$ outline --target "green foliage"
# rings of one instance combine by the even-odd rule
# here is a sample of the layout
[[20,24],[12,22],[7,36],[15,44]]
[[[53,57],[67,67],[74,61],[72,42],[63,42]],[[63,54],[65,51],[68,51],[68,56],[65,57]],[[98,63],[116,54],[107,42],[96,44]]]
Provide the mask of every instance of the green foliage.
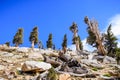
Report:
[[39,61],[38,59],[38,62],[42,62],[44,61],[40,59]]
[[10,46],[10,42],[6,42],[5,44],[9,47]]
[[88,34],[89,36],[87,38],[87,43],[94,47],[97,47],[98,44],[96,42],[96,37],[94,33],[90,30],[90,27],[87,28]]
[[47,80],[58,80],[58,76],[56,72],[53,67],[47,71],[49,71],[49,72],[47,76]]
[[95,67],[91,69],[94,71],[96,71],[99,70]]
[[52,40],[52,34],[50,32],[48,39],[48,41],[46,41],[47,45],[47,48],[52,48],[53,45]]
[[[88,34],[87,41],[88,44],[94,47],[97,47],[98,44],[96,42],[96,36],[95,35],[91,30],[89,25],[87,29]],[[87,25],[89,22],[89,20],[87,16],[85,16],[84,21]],[[92,24],[91,23],[91,25],[92,25]]]
[[83,46],[79,35],[78,36],[79,46],[80,50],[83,50]]
[[73,22],[69,29],[70,29],[71,32],[75,34],[74,35],[72,40],[72,44],[76,44],[77,37],[76,33],[78,32],[78,27],[76,23],[74,22]]
[[73,22],[69,29],[71,30],[69,31],[72,31],[74,33],[76,29],[76,32],[78,32],[78,27],[76,23],[74,22]]
[[22,71],[18,70],[16,70],[16,74],[18,75],[21,75],[22,73]]
[[98,44],[96,40],[97,39],[95,35],[95,32],[94,34],[92,30],[91,32],[90,26],[91,24],[91,26],[95,23],[91,21],[90,22],[87,16],[85,16],[84,21],[87,25],[88,23],[87,33],[88,31],[87,43],[92,46],[97,48],[98,46]]
[[73,37],[72,42],[72,44],[76,44],[76,40],[77,42],[78,37]]
[[65,33],[62,45],[62,48],[67,47],[67,35]]
[[88,26],[87,31],[88,32],[87,43],[91,45],[92,46],[97,48],[99,54],[104,55],[106,55],[106,50],[104,45],[103,44],[103,37],[102,37],[100,32],[98,28],[98,22],[95,20],[94,19],[90,20],[89,20],[87,16],[84,18],[84,21],[87,25]]
[[102,76],[111,77],[111,75],[107,73],[108,74],[105,74]]
[[38,27],[34,27],[31,33],[30,34],[29,40],[30,42],[34,41],[34,44],[37,44],[38,42]]
[[87,25],[88,22],[89,21],[87,16],[85,16],[84,21]]
[[120,60],[120,48],[116,48],[116,60],[118,64]]
[[17,46],[23,43],[23,29],[21,28],[20,27],[14,37],[13,41],[13,45],[14,44]]
[[117,41],[116,43],[117,39],[114,35],[111,30],[111,26],[110,24],[107,30],[107,34],[103,35],[105,36],[105,46],[108,52],[107,55],[113,57],[115,57],[116,51],[115,49],[117,48]]

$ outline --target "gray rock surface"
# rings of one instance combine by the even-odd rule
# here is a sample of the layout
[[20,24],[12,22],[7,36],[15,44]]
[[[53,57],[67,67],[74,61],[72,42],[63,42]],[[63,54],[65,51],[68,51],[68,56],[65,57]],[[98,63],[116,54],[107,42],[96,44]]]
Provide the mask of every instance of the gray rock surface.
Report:
[[0,78],[0,80],[6,80],[4,78]]
[[97,60],[92,60],[84,59],[80,61],[82,62],[80,63],[86,64],[86,65],[98,68],[103,68],[103,65],[97,62]]
[[14,54],[6,52],[1,52],[3,53],[0,53],[1,56],[6,57],[12,57]]
[[44,58],[41,53],[37,52],[33,52],[35,53],[29,54],[28,58],[30,58],[34,59],[38,58],[42,60],[44,60]]
[[109,63],[114,64],[115,63],[116,65],[116,61],[115,58],[109,57],[110,56],[105,56],[103,60],[103,63],[111,64]]
[[0,70],[4,70],[5,68],[5,66],[1,65],[0,66]]
[[24,47],[19,47],[17,50],[18,53],[25,53],[29,52],[28,48]]
[[44,62],[31,61],[26,61],[22,66],[22,71],[30,71],[38,69],[39,71],[39,69],[43,70],[47,70],[51,68],[52,67],[51,64]]

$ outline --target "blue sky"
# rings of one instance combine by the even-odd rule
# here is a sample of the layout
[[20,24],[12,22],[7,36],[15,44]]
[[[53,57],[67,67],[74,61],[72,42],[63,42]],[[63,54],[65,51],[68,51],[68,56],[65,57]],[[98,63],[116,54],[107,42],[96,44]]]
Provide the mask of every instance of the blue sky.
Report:
[[63,39],[64,34],[66,33],[68,38],[68,45],[71,45],[72,41],[72,34],[69,30],[69,26],[71,25],[73,21],[77,23],[79,30],[79,34],[82,40],[85,40],[86,36],[87,38],[87,34],[86,30],[87,26],[83,21],[85,16],[87,16],[90,18],[94,18],[98,21],[100,30],[103,31],[108,25],[113,17],[120,14],[120,1],[118,0],[0,0],[0,36],[1,36],[0,40],[0,44],[4,44],[5,42],[10,41],[12,46],[13,46],[12,41],[13,37],[15,34],[18,28],[24,28],[24,43],[20,46],[31,46],[29,39],[30,32],[31,32],[34,26],[38,26],[39,30],[39,41],[40,39],[43,43],[45,48],[46,46],[46,42],[48,38],[49,33],[52,33],[53,35],[53,42],[56,46],[57,48],[61,48],[61,44]]

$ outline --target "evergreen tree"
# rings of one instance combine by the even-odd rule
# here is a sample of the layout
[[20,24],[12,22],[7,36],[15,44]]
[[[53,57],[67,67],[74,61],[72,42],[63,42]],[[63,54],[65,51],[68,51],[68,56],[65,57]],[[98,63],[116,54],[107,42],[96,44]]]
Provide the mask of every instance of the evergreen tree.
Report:
[[94,47],[97,47],[96,37],[92,31],[91,31],[89,27],[87,29],[89,37],[88,35],[87,39],[87,43]]
[[29,40],[32,44],[32,46],[30,47],[34,48],[34,44],[35,46],[38,42],[38,27],[34,27],[31,33],[30,34]]
[[64,54],[67,50],[67,35],[65,33],[64,38],[62,44],[62,48],[64,52]]
[[[87,39],[87,43],[94,47],[97,47],[96,37],[92,30],[91,31],[90,25],[92,22],[88,25],[87,29],[88,35]],[[89,22],[89,20],[87,16],[84,18],[84,21],[87,25]]]
[[107,34],[105,34],[105,46],[108,52],[107,53],[108,56],[115,57],[117,45],[117,41],[116,43],[117,39],[114,35],[111,30],[111,24],[110,24],[107,30]]
[[23,42],[23,29],[21,28],[20,27],[14,37],[13,41],[13,45],[14,43],[17,48],[20,44],[24,43]]
[[72,40],[72,44],[76,44],[77,38],[79,37],[73,37]]
[[98,22],[97,21],[93,19],[91,20],[86,16],[85,15],[84,22],[87,24],[88,28],[87,29],[89,37],[88,35],[87,39],[87,43],[91,45],[92,45],[92,46],[97,48],[99,54],[104,55],[106,55],[106,50],[104,45],[103,44],[104,40],[103,42],[103,37],[100,32],[98,28]]
[[83,50],[83,46],[79,35],[78,36],[79,46],[80,50]]
[[67,45],[67,35],[65,33],[62,45],[62,49],[63,48],[65,47],[66,49]]
[[47,48],[52,48],[53,45],[52,40],[52,34],[50,32],[48,39],[48,41],[46,41],[47,45]]
[[74,22],[73,22],[69,29],[70,29],[70,30],[73,34],[73,40],[72,38],[73,43],[71,44],[76,44],[76,50],[80,50],[79,47],[79,42],[77,38],[78,37],[77,32],[78,34],[78,27],[76,23]]
[[71,32],[74,33],[73,36],[72,42],[73,40],[72,44],[76,44],[76,40],[78,29],[78,27],[76,23],[74,22],[73,22],[69,29],[70,29]]

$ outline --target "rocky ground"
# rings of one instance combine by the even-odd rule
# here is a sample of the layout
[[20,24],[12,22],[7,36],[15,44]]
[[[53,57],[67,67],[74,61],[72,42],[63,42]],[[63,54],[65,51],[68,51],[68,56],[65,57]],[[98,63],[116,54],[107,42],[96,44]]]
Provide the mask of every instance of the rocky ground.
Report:
[[77,52],[73,51],[68,51],[64,54],[62,54],[62,52],[54,50],[48,49],[40,49],[42,50],[36,49],[32,50],[31,48],[21,47],[21,48],[2,46],[4,45],[0,45],[0,80],[120,80],[120,79],[118,79],[120,76],[120,65],[118,65],[116,64],[116,60],[110,57],[106,56],[101,56],[96,53],[93,53],[85,51],[81,51]]

